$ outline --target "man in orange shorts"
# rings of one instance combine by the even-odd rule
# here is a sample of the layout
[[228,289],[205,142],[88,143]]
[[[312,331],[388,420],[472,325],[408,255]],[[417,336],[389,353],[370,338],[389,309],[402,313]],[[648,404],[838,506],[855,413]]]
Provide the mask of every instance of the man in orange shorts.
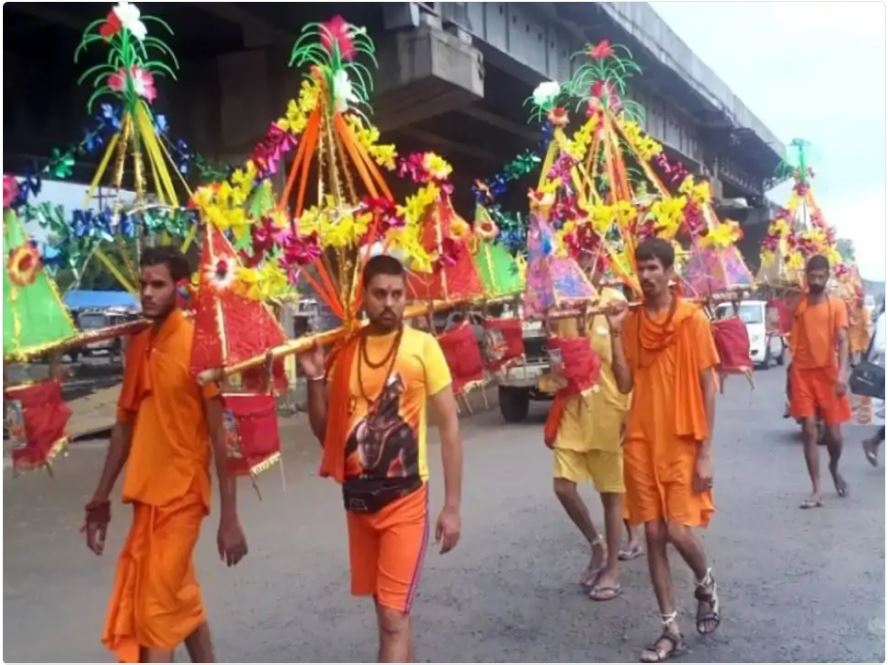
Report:
[[847,309],[843,300],[828,296],[826,289],[829,280],[830,264],[826,257],[819,255],[809,258],[806,267],[807,295],[800,300],[794,311],[791,337],[792,365],[790,371],[791,415],[802,422],[806,462],[812,485],[812,493],[801,505],[802,509],[822,506],[817,439],[817,415],[821,417],[827,430],[827,445],[830,461],[829,467],[838,496],[845,497],[848,491],[848,484],[839,473],[838,466],[842,451],[841,424],[851,419],[851,410],[848,395],[848,372],[849,350],[847,333],[848,323]]
[[433,336],[404,325],[405,270],[394,257],[382,255],[369,259],[363,273],[363,302],[369,325],[333,353],[326,371],[323,349],[317,348],[300,356],[300,363],[309,383],[309,414],[312,430],[324,447],[320,474],[341,482],[347,515],[352,594],[374,596],[379,630],[379,661],[384,662],[407,662],[413,659],[410,612],[418,585],[429,529],[426,402],[430,403],[441,435],[445,501],[436,526],[436,540],[441,543],[441,554],[449,551],[459,542],[462,447],[450,374],[441,348]]
[[189,372],[194,326],[176,306],[177,284],[188,277],[188,263],[181,253],[172,247],[146,248],[141,257],[141,313],[154,324],[134,337],[129,344],[117,416],[100,480],[86,511],[85,531],[88,547],[99,556],[103,552],[110,515],[109,496],[122,469],[127,464],[122,500],[133,505],[133,524],[120,558],[102,638],[103,644],[123,662],[172,662],[175,648],[183,641],[193,662],[212,662],[215,658],[192,557],[202,521],[210,509],[209,463],[212,450],[219,482],[221,505],[217,541],[220,557],[231,567],[247,553],[247,545],[237,517],[235,479],[226,472],[226,447],[222,404],[217,386],[200,388]]
[[[622,433],[631,397],[619,391],[611,366],[611,346],[609,325],[604,316],[596,316],[590,321],[588,334],[590,345],[601,360],[598,389],[587,393],[565,396],[557,394],[547,421],[547,433],[554,433],[554,440],[546,440],[554,452],[553,487],[558,500],[591,547],[591,559],[580,580],[592,600],[603,601],[615,599],[622,593],[619,562],[624,491]],[[605,538],[596,531],[587,507],[578,490],[578,483],[592,481],[601,498],[604,511]],[[560,367],[553,362],[551,375],[544,376],[540,383],[541,390],[556,394],[565,383]],[[565,337],[577,337],[580,333],[577,319],[562,318],[555,321],[556,334]],[[606,288],[601,291],[601,305],[625,299],[618,291]],[[639,546],[632,541],[633,531],[627,527],[630,537],[630,548]]]
[[711,439],[714,423],[717,382],[715,371],[718,359],[708,320],[699,306],[682,300],[670,290],[675,254],[671,244],[661,239],[646,239],[637,246],[635,258],[644,301],[636,311],[627,312],[626,303],[614,303],[610,317],[613,372],[622,393],[634,392],[625,433],[624,458],[627,507],[631,524],[645,523],[649,568],[664,627],[658,639],[641,653],[641,662],[659,662],[679,655],[685,647],[679,627],[666,546],[671,542],[695,575],[697,609],[696,631],[704,635],[713,633],[721,623],[716,583],[701,543],[690,529],[707,526],[713,513]]

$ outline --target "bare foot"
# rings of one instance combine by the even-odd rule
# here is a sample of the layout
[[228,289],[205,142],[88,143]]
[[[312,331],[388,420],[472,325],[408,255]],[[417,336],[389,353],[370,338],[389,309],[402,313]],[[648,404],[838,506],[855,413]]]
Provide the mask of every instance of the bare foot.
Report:
[[595,584],[596,579],[603,568],[607,558],[607,550],[603,543],[600,541],[591,546],[592,552],[590,561],[580,581],[583,586],[590,587]]
[[872,466],[877,467],[878,465],[878,442],[873,438],[865,439],[862,443],[866,459]]
[[833,478],[835,488],[838,496],[843,498],[847,496],[849,487],[848,484],[838,472],[837,464],[830,464],[830,472]]

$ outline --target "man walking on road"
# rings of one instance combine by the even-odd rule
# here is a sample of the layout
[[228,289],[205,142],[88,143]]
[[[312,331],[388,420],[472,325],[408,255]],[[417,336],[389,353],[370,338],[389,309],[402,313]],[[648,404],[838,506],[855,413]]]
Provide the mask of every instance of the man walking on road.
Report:
[[370,324],[333,354],[326,370],[323,349],[317,348],[300,356],[300,363],[309,383],[309,414],[312,430],[324,447],[320,473],[341,483],[347,516],[352,594],[374,597],[379,631],[379,661],[384,662],[405,662],[413,660],[410,614],[423,562],[429,529],[426,403],[430,404],[440,431],[444,474],[445,504],[436,524],[436,540],[440,542],[442,555],[455,547],[459,539],[462,462],[462,445],[450,374],[441,348],[433,336],[404,325],[405,269],[395,258],[383,255],[370,258],[363,272],[363,303]]
[[[591,346],[601,360],[598,391],[564,397],[557,394],[549,415],[546,430],[555,434],[554,441],[546,441],[554,450],[554,491],[568,515],[585,537],[591,548],[591,559],[579,582],[589,589],[591,600],[606,601],[618,597],[621,592],[619,558],[622,526],[624,485],[623,474],[622,433],[630,398],[619,391],[611,366],[610,331],[605,317],[597,316],[590,322],[589,338]],[[606,539],[596,531],[585,503],[578,491],[578,482],[593,481],[603,503]],[[579,335],[577,319],[558,319],[555,332],[560,336],[575,337]],[[551,385],[542,386],[549,392],[556,392],[560,387],[560,367],[552,366]],[[604,304],[625,300],[620,292],[605,288],[601,295]]]
[[848,397],[848,373],[849,351],[847,334],[848,322],[847,308],[843,301],[829,296],[826,291],[831,265],[826,257],[817,254],[809,259],[806,266],[807,295],[801,298],[794,311],[791,338],[792,365],[790,371],[791,415],[802,422],[805,458],[812,485],[812,494],[801,504],[800,508],[814,508],[822,506],[817,438],[817,416],[821,416],[827,429],[826,436],[830,462],[829,467],[839,497],[846,497],[849,486],[837,470],[842,451],[841,424],[851,419],[851,409]]
[[664,628],[659,638],[641,653],[641,662],[660,662],[676,656],[684,650],[684,640],[680,631],[666,546],[671,543],[694,572],[697,604],[696,630],[705,635],[714,632],[720,624],[719,603],[716,583],[701,543],[690,529],[707,525],[714,511],[712,496],[713,477],[710,451],[715,412],[717,354],[707,318],[698,306],[682,300],[670,290],[674,260],[673,246],[662,239],[646,239],[637,246],[635,258],[645,302],[630,314],[625,304],[614,305],[610,319],[614,376],[622,393],[633,392],[624,448],[626,499],[631,524],[644,523],[650,572]]
[[210,508],[209,462],[212,448],[220,488],[221,510],[217,541],[220,557],[231,567],[247,553],[247,545],[237,517],[235,479],[227,474],[223,408],[217,386],[199,387],[189,372],[194,326],[176,306],[176,285],[189,275],[187,260],[173,247],[146,248],[141,258],[141,302],[143,315],[154,324],[134,337],[129,345],[117,416],[100,480],[86,511],[85,529],[88,547],[99,556],[103,552],[110,515],[109,496],[122,469],[127,464],[122,500],[133,505],[133,524],[120,558],[102,639],[103,644],[123,662],[172,662],[175,648],[184,641],[193,662],[212,662],[215,658],[192,558],[202,521]]

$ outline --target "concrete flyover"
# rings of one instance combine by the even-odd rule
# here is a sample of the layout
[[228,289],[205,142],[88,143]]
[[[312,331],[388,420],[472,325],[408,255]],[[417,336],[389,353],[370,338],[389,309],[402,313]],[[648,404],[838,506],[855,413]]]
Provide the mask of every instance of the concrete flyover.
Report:
[[[161,82],[158,109],[166,113],[176,133],[205,155],[233,162],[241,160],[298,89],[298,73],[287,68],[290,47],[304,22],[325,19],[334,11],[367,28],[377,44],[380,64],[374,101],[375,121],[402,152],[433,149],[455,164],[458,210],[470,215],[472,179],[488,175],[525,147],[534,146],[537,136],[522,105],[536,84],[545,79],[565,80],[572,72],[571,55],[603,37],[628,46],[645,72],[630,85],[630,95],[646,108],[645,129],[694,172],[709,179],[722,212],[746,224],[749,247],[756,246],[768,215],[763,195],[785,147],[710,68],[696,57],[647,4],[639,3],[344,3],[336,6],[320,3],[152,3],[148,11],[169,21],[177,34],[169,40],[182,62],[178,83]],[[70,59],[82,28],[102,11],[84,3],[23,3],[4,6],[4,160],[12,169],[30,157],[48,155],[52,147],[78,138],[88,91],[75,85],[78,74],[91,61],[75,66]],[[80,163],[76,176],[85,182],[95,165]],[[22,89],[38,72],[43,84]],[[523,192],[515,192],[515,206],[523,203]]]

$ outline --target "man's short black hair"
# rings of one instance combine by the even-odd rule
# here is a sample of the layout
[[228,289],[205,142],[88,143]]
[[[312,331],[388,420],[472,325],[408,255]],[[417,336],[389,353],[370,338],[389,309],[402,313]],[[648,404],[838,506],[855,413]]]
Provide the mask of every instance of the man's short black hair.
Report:
[[405,277],[405,269],[399,260],[389,255],[376,255],[368,260],[364,268],[362,279],[363,288],[367,288],[372,279],[378,275],[387,275],[392,276]]
[[830,268],[830,264],[828,258],[822,255],[814,255],[808,259],[806,266],[806,272],[824,270],[828,272]]
[[140,267],[166,265],[172,278],[173,282],[177,282],[190,276],[190,268],[187,260],[180,250],[174,246],[164,245],[165,246],[150,247],[143,250],[140,260]]
[[665,240],[653,237],[645,239],[638,244],[635,253],[635,257],[636,261],[658,260],[662,265],[664,270],[668,270],[673,267],[675,258],[675,252],[672,244]]

